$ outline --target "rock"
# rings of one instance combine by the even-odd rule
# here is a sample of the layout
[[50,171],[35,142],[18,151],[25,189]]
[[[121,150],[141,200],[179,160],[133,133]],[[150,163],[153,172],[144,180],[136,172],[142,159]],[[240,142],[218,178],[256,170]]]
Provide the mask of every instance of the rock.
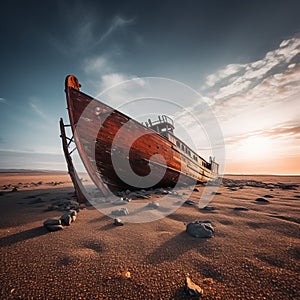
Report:
[[190,200],[186,200],[184,203],[184,204],[191,205],[192,206],[196,204],[194,201]]
[[45,220],[43,224],[44,226],[45,227],[55,225],[61,225],[61,220],[59,219],[48,219],[46,220]]
[[192,281],[188,276],[186,276],[185,283],[185,292],[191,297],[193,297],[193,299],[200,299],[200,298],[203,294],[203,289],[201,288],[193,282]]
[[193,190],[195,192],[199,192],[199,189],[195,187]]
[[150,197],[142,194],[138,194],[137,193],[136,198],[143,199],[149,199]]
[[159,207],[159,203],[155,201],[151,201],[153,202],[149,202],[146,207],[154,209],[158,209]]
[[72,221],[72,217],[70,213],[69,212],[61,216],[60,220],[61,220],[62,225],[68,226],[70,225]]
[[129,214],[129,210],[128,212],[127,208],[121,208],[117,210],[113,210],[111,213],[112,215],[121,216],[125,216]]
[[197,238],[208,238],[212,237],[213,233],[214,233],[214,229],[210,223],[206,223],[198,221],[196,221],[192,223],[188,223],[186,226],[186,232],[190,235]]
[[263,196],[265,197],[263,198],[274,198],[274,196],[267,194]]
[[18,192],[18,190],[15,186],[11,191],[12,192]]
[[[128,204],[128,201],[125,201],[124,198],[121,197],[120,200],[118,200],[112,203],[114,205],[124,205]],[[126,197],[125,199],[127,199]]]
[[265,204],[270,203],[269,200],[268,200],[264,198],[257,198],[255,201],[259,203],[267,203]]
[[211,211],[216,210],[216,207],[212,206],[206,206],[201,209],[204,210]]
[[229,190],[234,191],[236,191],[240,188],[238,187],[229,187]]
[[240,206],[232,208],[237,211],[248,211],[249,209],[245,207]]
[[121,220],[122,219],[117,218],[115,220],[114,218],[114,223],[113,224],[117,226],[123,226],[124,225]]
[[276,185],[280,186],[278,187],[284,190],[296,190],[299,185],[293,184],[287,184],[279,183]]
[[266,187],[270,189],[274,189],[275,187],[275,185],[271,184],[267,184]]
[[219,192],[213,192],[210,194],[215,195],[221,195],[223,193]]
[[47,229],[48,230],[52,232],[60,230],[64,229],[63,228],[63,226],[61,225],[50,225],[46,227]]
[[125,192],[125,194],[129,195],[131,192],[128,188]]

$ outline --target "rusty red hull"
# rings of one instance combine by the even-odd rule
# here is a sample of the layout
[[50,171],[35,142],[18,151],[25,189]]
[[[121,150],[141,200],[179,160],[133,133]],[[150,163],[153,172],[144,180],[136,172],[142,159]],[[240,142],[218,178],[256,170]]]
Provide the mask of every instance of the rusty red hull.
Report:
[[[138,188],[175,186],[177,183],[189,185],[194,184],[198,181],[202,182],[206,182],[214,176],[209,169],[201,167],[193,161],[186,158],[183,159],[182,154],[172,142],[157,133],[118,111],[70,86],[66,86],[67,101],[70,121],[78,151],[89,175],[97,186],[103,191],[107,190],[116,191],[120,190]],[[138,184],[139,178],[142,179],[144,186]],[[126,180],[130,177],[130,171],[132,175],[131,181]]]

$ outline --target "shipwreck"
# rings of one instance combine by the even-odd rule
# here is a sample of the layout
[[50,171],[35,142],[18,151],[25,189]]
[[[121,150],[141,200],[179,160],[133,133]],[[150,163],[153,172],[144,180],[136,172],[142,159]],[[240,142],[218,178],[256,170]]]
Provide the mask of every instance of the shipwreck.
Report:
[[[65,81],[65,90],[70,124],[66,125],[60,119],[60,127],[63,147],[68,167],[78,198],[83,200],[82,184],[73,165],[71,155],[70,146],[74,143],[86,170],[92,180],[104,196],[112,192],[128,189],[135,189],[161,187],[173,187],[178,184],[189,185],[201,182],[205,183],[218,177],[219,164],[212,159],[207,161],[174,134],[175,125],[172,119],[165,115],[159,116],[157,120],[153,121],[149,119],[145,122],[141,123],[100,101],[82,92],[78,79],[72,75],[68,75]],[[72,137],[66,137],[65,126],[71,126]]]

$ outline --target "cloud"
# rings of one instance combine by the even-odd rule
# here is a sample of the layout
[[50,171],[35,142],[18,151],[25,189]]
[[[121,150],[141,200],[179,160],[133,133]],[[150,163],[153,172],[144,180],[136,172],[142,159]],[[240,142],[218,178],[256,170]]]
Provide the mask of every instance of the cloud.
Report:
[[[276,75],[284,77],[287,72],[300,65],[300,38],[296,37],[281,42],[278,48],[267,53],[262,59],[245,64],[230,64],[214,73],[207,76],[205,83],[202,87],[201,90],[204,94],[208,96],[216,102],[237,96],[252,90],[256,87],[272,78],[276,78]],[[297,69],[298,75],[299,73],[299,69]],[[297,82],[299,78],[294,74],[297,78]]]
[[[67,32],[64,36],[58,37],[53,35],[49,36],[49,41],[55,48],[66,56],[82,54],[86,54],[100,45],[105,41],[106,41],[117,32],[122,31],[127,27],[135,23],[135,18],[129,18],[119,15],[114,15],[107,23],[104,18],[99,18],[91,8],[79,2],[71,9],[63,4],[61,6],[61,13],[66,23],[65,26]],[[75,24],[74,20],[79,20]],[[66,14],[69,17],[65,17]]]
[[261,130],[256,130],[251,132],[247,132],[243,134],[233,136],[229,137],[226,138],[226,144],[230,145],[231,144],[235,144],[240,142],[251,137],[263,137],[277,139],[295,139],[299,140],[300,138],[300,125],[296,124],[292,124],[286,123],[288,124],[280,124],[279,126],[272,128]]
[[110,63],[108,58],[103,55],[99,56],[91,57],[85,59],[83,64],[83,68],[84,72],[90,76],[96,74],[103,74],[103,73],[111,71],[112,67],[111,69]]
[[0,103],[4,103],[3,104],[7,103],[7,100],[4,98],[0,98]]
[[46,123],[50,125],[51,124],[52,124],[49,119],[49,117],[39,106],[39,100],[34,97],[31,97],[29,104],[34,113],[35,113]]
[[124,17],[117,15],[111,20],[111,22],[108,29],[105,31],[95,43],[94,46],[98,45],[101,43],[111,35],[117,30],[125,27],[135,22],[135,18],[129,19],[125,19]]

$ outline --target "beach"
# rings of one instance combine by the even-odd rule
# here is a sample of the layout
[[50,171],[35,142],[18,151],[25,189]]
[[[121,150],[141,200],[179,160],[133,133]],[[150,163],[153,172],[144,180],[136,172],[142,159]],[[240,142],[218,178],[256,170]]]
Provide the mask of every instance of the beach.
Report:
[[[300,176],[256,176],[252,175],[226,176],[227,184],[221,186],[209,204],[214,210],[204,210],[194,205],[181,205],[176,211],[162,219],[146,223],[126,223],[122,226],[115,226],[112,219],[91,206],[81,205],[76,221],[62,230],[50,233],[42,224],[48,218],[56,218],[62,215],[61,211],[47,209],[54,201],[74,199],[74,189],[67,173],[33,172],[29,173],[0,173],[0,299],[192,299],[184,292],[184,282],[187,275],[203,289],[203,299],[300,299]],[[185,232],[186,222],[210,220],[215,231],[212,238],[194,238]],[[197,202],[203,186],[199,185],[189,199]],[[245,184],[253,181],[266,183],[262,186]],[[255,201],[262,197],[266,202]],[[147,199],[159,201],[158,197]]]

